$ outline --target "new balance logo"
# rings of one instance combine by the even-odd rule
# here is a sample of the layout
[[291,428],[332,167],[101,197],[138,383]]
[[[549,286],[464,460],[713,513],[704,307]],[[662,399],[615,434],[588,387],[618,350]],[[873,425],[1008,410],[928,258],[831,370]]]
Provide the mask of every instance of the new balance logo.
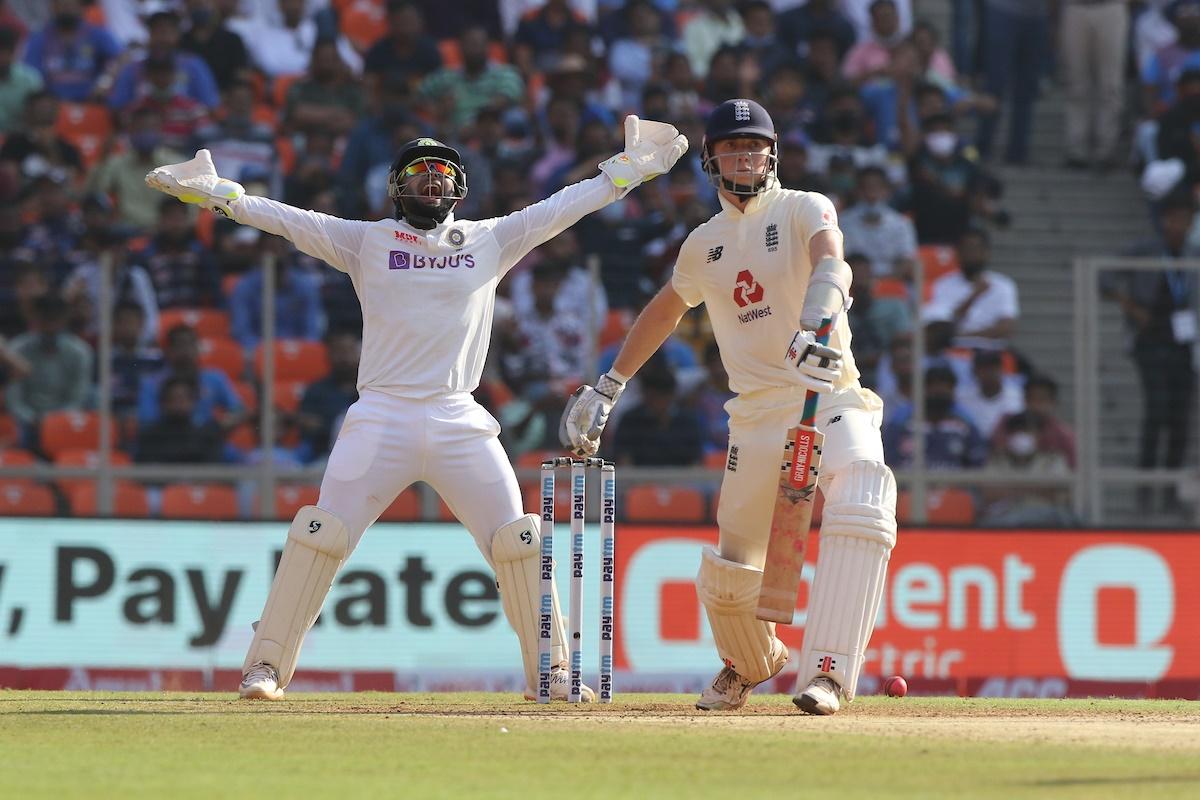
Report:
[[776,223],[771,223],[766,227],[765,236],[765,245],[769,253],[778,251],[779,236],[778,238],[778,228]]
[[827,425],[831,425],[837,423],[842,419],[842,415],[837,415],[830,419]]
[[719,260],[723,253],[723,246],[717,246],[710,249],[707,254],[706,263],[710,263]]

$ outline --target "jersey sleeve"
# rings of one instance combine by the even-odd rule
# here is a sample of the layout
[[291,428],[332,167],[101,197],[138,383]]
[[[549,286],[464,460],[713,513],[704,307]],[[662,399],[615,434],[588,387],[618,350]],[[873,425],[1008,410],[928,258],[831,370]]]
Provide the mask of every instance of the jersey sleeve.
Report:
[[326,262],[340,271],[349,273],[356,268],[358,254],[370,222],[347,220],[322,213],[298,208],[263,197],[247,195],[232,205],[236,221],[282,237],[293,243],[300,251]]
[[684,242],[673,270],[671,278],[671,284],[673,289],[688,306],[693,308],[703,303],[703,297],[698,283],[693,276],[697,265],[693,254],[695,247],[689,247],[690,239]]
[[839,229],[837,213],[833,204],[825,195],[815,192],[808,192],[801,197],[797,207],[795,220],[797,225],[797,230],[805,247],[810,242],[813,236],[822,231]]
[[500,248],[499,275],[502,277],[531,250],[567,229],[584,216],[605,206],[617,199],[617,189],[605,175],[598,176],[570,185],[541,201],[507,216],[494,220],[492,230]]

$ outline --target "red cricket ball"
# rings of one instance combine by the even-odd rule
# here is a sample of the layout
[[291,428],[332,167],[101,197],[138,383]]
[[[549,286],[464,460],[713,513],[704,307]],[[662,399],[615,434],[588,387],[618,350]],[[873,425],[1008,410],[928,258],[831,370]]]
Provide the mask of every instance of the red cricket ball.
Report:
[[904,697],[909,689],[906,680],[901,676],[896,675],[888,678],[884,681],[883,687],[886,694],[891,697]]

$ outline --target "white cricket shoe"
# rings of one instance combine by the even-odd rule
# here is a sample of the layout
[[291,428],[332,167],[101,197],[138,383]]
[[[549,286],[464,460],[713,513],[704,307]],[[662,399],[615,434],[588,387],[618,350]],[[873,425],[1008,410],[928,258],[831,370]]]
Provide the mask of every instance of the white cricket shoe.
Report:
[[[550,675],[550,701],[567,701],[569,696],[570,682],[570,673],[565,667],[559,666],[553,668]],[[581,684],[581,702],[588,703],[595,702],[596,696],[594,690],[585,684]],[[527,689],[524,695],[524,699],[534,702],[537,698],[536,693]]]
[[716,676],[709,687],[704,690],[695,704],[696,708],[703,711],[719,710],[717,711],[737,710],[744,706],[755,684],[740,675],[731,667],[726,666]]
[[276,668],[265,662],[259,661],[246,672],[239,687],[239,695],[241,699],[274,700],[283,699],[284,691],[279,685],[279,676]]
[[799,709],[808,714],[815,715],[833,715],[840,709],[840,686],[832,679],[825,676],[820,676],[813,679],[805,689],[794,697],[793,702]]

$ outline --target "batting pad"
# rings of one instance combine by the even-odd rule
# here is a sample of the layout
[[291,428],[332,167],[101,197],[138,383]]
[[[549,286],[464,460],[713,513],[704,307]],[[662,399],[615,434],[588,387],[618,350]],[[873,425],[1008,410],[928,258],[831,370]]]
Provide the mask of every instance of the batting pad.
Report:
[[[499,528],[493,536],[491,544],[492,561],[496,570],[500,596],[505,614],[519,639],[528,692],[533,692],[538,685],[539,638],[538,631],[541,588],[539,571],[541,544],[539,516],[528,514]],[[551,661],[552,665],[565,665],[567,660],[566,647],[566,633],[559,601],[556,582],[552,582],[552,595],[553,603],[551,639],[552,644]]]
[[286,687],[294,673],[300,649],[307,631],[316,620],[337,571],[348,554],[349,546],[347,530],[341,520],[332,514],[315,506],[305,506],[298,511],[289,529],[288,536],[261,619],[258,624],[243,667],[243,674],[257,662],[262,661],[274,666],[278,672],[280,688]]
[[713,548],[704,548],[697,580],[697,594],[705,609],[720,657],[743,678],[758,683],[770,678],[782,669],[787,659],[787,649],[775,638],[775,624],[758,620],[755,615],[762,574],[760,569],[721,558]]
[[841,687],[847,701],[853,700],[866,647],[872,632],[882,596],[888,561],[896,540],[896,483],[889,467],[874,461],[857,461],[836,473],[828,488],[819,540],[819,553],[808,606],[806,628],[799,663],[797,693],[802,692],[815,677],[831,676]]

